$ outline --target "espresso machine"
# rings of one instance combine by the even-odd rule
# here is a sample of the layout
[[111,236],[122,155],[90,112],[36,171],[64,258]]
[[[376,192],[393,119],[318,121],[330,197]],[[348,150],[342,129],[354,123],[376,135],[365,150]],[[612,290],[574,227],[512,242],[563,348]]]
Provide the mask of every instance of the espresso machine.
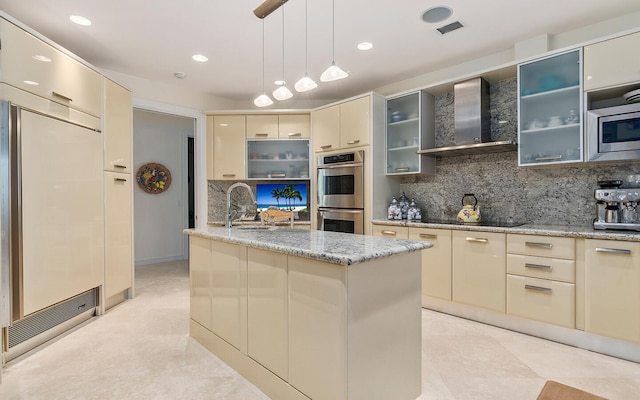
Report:
[[638,214],[640,213],[640,188],[632,188],[628,189],[616,188],[603,188],[596,189],[594,195],[597,202],[596,205],[597,215],[593,223],[594,229],[600,229],[627,230],[640,231],[640,219]]

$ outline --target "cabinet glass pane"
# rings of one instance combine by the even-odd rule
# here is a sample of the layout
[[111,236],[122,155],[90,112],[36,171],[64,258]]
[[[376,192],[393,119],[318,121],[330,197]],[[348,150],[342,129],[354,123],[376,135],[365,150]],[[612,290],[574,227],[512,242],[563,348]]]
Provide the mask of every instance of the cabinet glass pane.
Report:
[[309,139],[303,139],[301,140],[247,140],[247,175],[248,179],[309,179]]
[[582,161],[582,128],[581,75],[580,50],[571,52],[520,65],[518,74],[519,94],[519,165],[532,165],[550,163],[573,162]]
[[387,174],[392,174],[415,173],[420,172],[420,156],[416,154],[420,147],[421,130],[420,117],[421,102],[420,97],[420,93],[415,93],[397,98],[387,100],[387,115],[388,119],[387,128]]

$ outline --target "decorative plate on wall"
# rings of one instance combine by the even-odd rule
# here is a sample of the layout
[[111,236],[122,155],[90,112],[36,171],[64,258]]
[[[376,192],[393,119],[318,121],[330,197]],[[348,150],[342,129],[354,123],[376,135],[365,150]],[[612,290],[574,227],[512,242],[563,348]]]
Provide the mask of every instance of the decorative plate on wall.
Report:
[[136,173],[136,180],[140,188],[147,193],[156,194],[161,193],[167,190],[171,183],[171,173],[166,167],[158,163],[148,163],[141,166]]

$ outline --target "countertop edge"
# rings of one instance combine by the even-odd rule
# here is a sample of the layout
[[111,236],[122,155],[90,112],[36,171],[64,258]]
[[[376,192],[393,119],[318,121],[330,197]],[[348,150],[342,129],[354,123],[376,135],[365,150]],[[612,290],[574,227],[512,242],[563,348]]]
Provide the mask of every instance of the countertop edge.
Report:
[[377,220],[372,220],[372,224],[376,225],[395,226],[401,226],[421,228],[446,229],[455,230],[477,231],[502,233],[570,237],[574,238],[601,239],[640,242],[640,232],[630,231],[614,231],[596,230],[591,226],[576,226],[546,225],[526,224],[514,227],[496,227],[484,226],[464,225],[440,223],[429,223],[405,221]]
[[[384,240],[393,240],[397,245],[390,249],[386,249],[374,251],[369,251],[365,254],[348,254],[333,253],[279,244],[271,240],[266,240],[262,238],[258,238],[249,231],[244,231],[232,234],[227,227],[210,227],[206,230],[196,229],[184,229],[183,233],[191,236],[231,243],[292,255],[345,266],[362,263],[369,261],[422,250],[433,246],[433,242],[402,239],[392,239],[384,238]],[[311,234],[308,238],[314,235],[334,235],[334,232],[311,231],[295,229],[277,228],[278,231],[291,233],[303,237]],[[362,238],[369,238],[373,239],[373,236],[366,236],[358,235]],[[349,234],[337,234],[341,235],[351,235]]]

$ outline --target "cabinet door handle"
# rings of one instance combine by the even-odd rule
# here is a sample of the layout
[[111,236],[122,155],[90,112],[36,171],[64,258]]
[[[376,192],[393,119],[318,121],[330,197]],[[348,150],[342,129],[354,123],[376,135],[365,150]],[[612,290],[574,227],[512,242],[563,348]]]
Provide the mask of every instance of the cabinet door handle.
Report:
[[124,178],[114,178],[114,181],[117,182],[125,182],[128,180]]
[[69,97],[61,94],[54,91],[52,91],[52,95],[54,96],[70,102],[72,101],[72,98]]
[[551,155],[549,156],[543,156],[537,157],[536,156],[535,161],[545,161],[560,160],[562,159],[562,155]]
[[281,173],[279,174],[271,174],[271,178],[282,178],[286,177],[286,174]]
[[384,235],[395,236],[396,234],[396,232],[394,231],[388,230],[384,230],[380,232]]
[[429,234],[421,233],[419,235],[420,238],[431,239],[437,239],[437,235],[433,234]]
[[332,147],[332,145],[330,144],[328,145],[323,145],[319,147],[322,149],[327,149]]
[[350,145],[354,144],[357,144],[361,141],[359,140],[351,140],[353,141],[349,141],[346,143]]
[[268,133],[255,133],[254,135],[257,137],[265,137],[269,135]]
[[550,288],[548,288],[537,286],[525,284],[524,288],[527,290],[540,291],[538,292],[552,293],[552,289]]
[[410,169],[406,167],[402,168],[395,168],[395,171],[398,172],[408,172]]
[[483,243],[488,243],[488,239],[482,238],[478,238],[468,237],[467,236],[466,241],[470,242]]
[[302,136],[302,133],[300,132],[290,132],[292,133],[288,133],[289,138],[290,137],[293,137]]
[[127,166],[118,164],[116,164],[112,165],[116,168],[125,169],[127,168]]
[[226,177],[234,177],[237,175],[235,174],[224,174],[221,176]]
[[610,253],[615,254],[630,255],[632,250],[624,249],[602,248],[595,248],[596,252],[603,253]]
[[525,268],[530,268],[534,269],[545,270],[549,271],[553,270],[553,268],[552,266],[542,265],[535,264],[525,263]]
[[547,243],[529,242],[525,242],[525,246],[530,247],[546,248],[549,249],[553,248],[553,244]]

